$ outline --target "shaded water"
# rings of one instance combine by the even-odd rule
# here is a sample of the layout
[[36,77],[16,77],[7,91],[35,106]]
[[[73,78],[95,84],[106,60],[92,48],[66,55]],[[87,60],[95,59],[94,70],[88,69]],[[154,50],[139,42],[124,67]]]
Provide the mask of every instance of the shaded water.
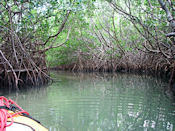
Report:
[[127,74],[107,74],[83,73],[77,74],[61,72],[58,73],[54,72],[53,75],[58,81],[46,87],[27,89],[19,92],[13,93],[4,92],[0,94],[12,99],[31,114],[35,118],[39,120],[47,127],[52,131],[175,131],[175,103],[174,98],[165,94],[164,89],[167,85],[167,84],[151,77]]

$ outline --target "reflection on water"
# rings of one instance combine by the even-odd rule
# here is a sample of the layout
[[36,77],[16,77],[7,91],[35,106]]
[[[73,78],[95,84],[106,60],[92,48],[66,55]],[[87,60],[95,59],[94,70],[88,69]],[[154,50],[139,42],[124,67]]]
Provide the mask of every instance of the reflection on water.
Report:
[[175,130],[175,103],[172,98],[168,97],[164,94],[164,88],[167,84],[150,77],[127,74],[90,74],[84,73],[78,74],[59,72],[61,73],[55,73],[54,71],[53,75],[58,81],[47,87],[32,89],[23,90],[23,91],[11,94],[6,93],[5,96],[14,100],[25,109],[34,117],[39,120],[52,131],[171,131]]

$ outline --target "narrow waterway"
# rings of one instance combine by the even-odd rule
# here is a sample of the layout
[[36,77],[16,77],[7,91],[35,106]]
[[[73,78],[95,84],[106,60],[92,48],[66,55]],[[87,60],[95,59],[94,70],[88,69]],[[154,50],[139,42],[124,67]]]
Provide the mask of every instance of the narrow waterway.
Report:
[[149,76],[144,76],[129,74],[87,73],[76,73],[54,72],[52,75],[57,81],[46,87],[28,89],[13,93],[1,91],[1,94],[16,101],[21,107],[29,112],[33,117],[37,119],[51,131],[175,131],[175,102],[174,97],[164,91],[168,83],[166,83]]

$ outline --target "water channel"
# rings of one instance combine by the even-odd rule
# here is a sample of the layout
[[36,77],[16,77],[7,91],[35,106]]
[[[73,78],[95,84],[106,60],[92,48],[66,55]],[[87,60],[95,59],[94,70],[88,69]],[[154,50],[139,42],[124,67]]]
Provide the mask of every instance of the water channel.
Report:
[[12,99],[18,103],[21,107],[29,112],[33,117],[37,119],[51,131],[175,131],[175,101],[172,95],[166,95],[165,89],[168,85],[168,84],[152,77],[148,76],[129,74],[89,73],[76,73],[56,72],[52,72],[52,77],[55,77],[55,82],[45,87],[31,88],[23,90],[17,92],[1,91],[0,94]]

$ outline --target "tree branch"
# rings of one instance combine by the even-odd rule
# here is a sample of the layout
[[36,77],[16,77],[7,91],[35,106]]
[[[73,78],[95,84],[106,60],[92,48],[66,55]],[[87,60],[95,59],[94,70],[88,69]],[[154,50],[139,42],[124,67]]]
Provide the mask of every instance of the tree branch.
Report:
[[172,32],[167,34],[166,33],[166,37],[175,37],[175,32]]
[[170,22],[174,19],[173,18],[168,8],[167,7],[165,2],[162,1],[164,0],[158,0],[160,5],[161,5],[161,8],[165,11],[167,16],[168,22]]
[[19,88],[17,87],[18,85],[18,79],[16,74],[12,66],[5,56],[4,55],[2,51],[0,49],[0,53],[3,58],[7,63],[13,73],[15,80],[15,84],[17,89]]
[[70,35],[71,28],[70,28],[67,35],[66,40],[64,42],[57,45],[53,46],[53,44],[52,44],[48,47],[43,50],[38,51],[40,52],[45,52],[52,48],[56,48],[61,46],[65,44],[69,39],[69,35]]
[[62,31],[64,27],[66,22],[68,19],[69,15],[71,12],[72,11],[68,11],[63,22],[60,27],[58,31],[55,35],[49,36],[49,37],[44,43],[45,46],[49,41],[50,39],[58,36]]

